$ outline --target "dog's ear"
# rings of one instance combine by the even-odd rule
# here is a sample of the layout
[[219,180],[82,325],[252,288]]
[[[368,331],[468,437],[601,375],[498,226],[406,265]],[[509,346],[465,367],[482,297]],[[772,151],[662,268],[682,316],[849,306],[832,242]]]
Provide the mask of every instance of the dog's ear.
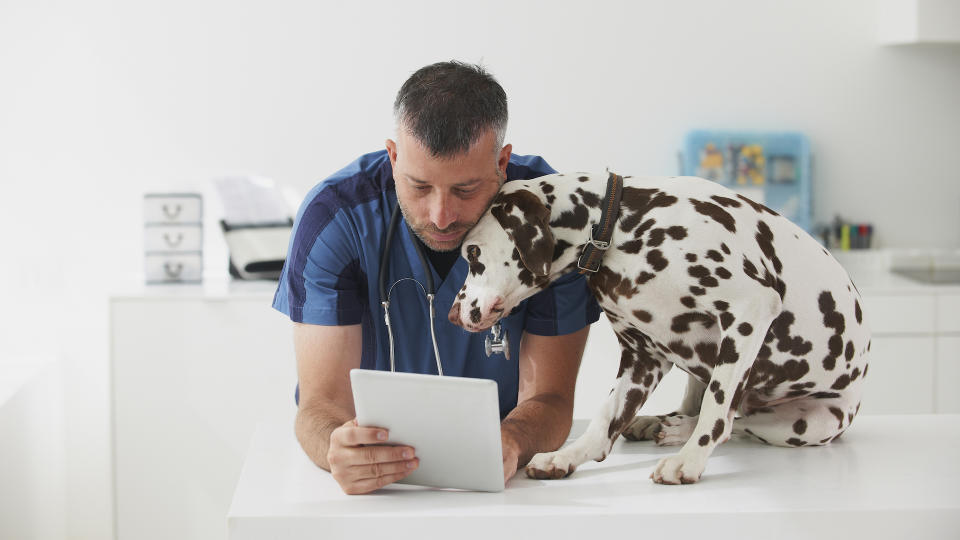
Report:
[[549,275],[555,247],[555,241],[549,223],[550,211],[536,195],[527,189],[519,189],[512,192],[498,194],[491,207],[491,212],[506,232],[518,251],[523,265],[537,277],[545,277]]

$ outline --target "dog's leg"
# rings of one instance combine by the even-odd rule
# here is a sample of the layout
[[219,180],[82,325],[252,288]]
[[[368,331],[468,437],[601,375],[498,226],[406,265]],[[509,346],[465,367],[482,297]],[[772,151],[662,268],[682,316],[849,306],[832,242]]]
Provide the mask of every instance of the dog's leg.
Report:
[[670,445],[681,444],[687,440],[697,419],[701,405],[706,385],[694,376],[688,374],[687,384],[683,400],[679,408],[675,411],[666,415],[654,416],[637,416],[623,433],[625,438],[632,441],[653,440],[659,445]]
[[526,472],[529,477],[540,479],[553,479],[562,478],[570,474],[581,464],[590,460],[602,461],[609,453],[616,439],[634,417],[636,412],[672,365],[663,358],[649,343],[649,339],[637,331],[622,333],[618,331],[622,352],[618,378],[613,389],[598,414],[593,418],[584,434],[571,444],[557,451],[535,455],[527,465]]
[[859,397],[854,397],[854,402],[847,399],[802,399],[774,406],[735,420],[733,426],[733,433],[749,436],[770,445],[789,447],[825,445],[841,435],[849,426],[859,409]]
[[770,288],[763,293],[755,294],[753,298],[744,297],[745,305],[731,307],[721,319],[721,328],[716,362],[701,407],[699,418],[692,435],[677,455],[662,459],[650,476],[655,482],[666,484],[694,483],[698,481],[714,448],[729,437],[738,400],[741,399],[749,371],[762,345],[766,330],[783,307],[779,296]]

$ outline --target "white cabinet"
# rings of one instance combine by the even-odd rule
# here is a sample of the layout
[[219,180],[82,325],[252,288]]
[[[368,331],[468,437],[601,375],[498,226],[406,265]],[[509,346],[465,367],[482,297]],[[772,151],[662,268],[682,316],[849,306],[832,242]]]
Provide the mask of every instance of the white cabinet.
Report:
[[189,539],[217,540],[226,537],[225,518],[254,426],[264,420],[287,422],[293,427],[296,376],[291,322],[270,308],[272,284],[253,284],[253,294],[207,294],[201,286],[177,285],[145,288],[143,294],[115,297],[110,300],[114,476],[116,531],[118,540]]
[[936,413],[960,413],[960,336],[941,336],[936,339],[936,366],[935,370],[936,378],[935,394],[936,398]]
[[934,409],[934,399],[932,385],[935,361],[933,340],[926,336],[891,336],[873,335],[870,361],[864,385],[861,413],[875,414],[931,413]]

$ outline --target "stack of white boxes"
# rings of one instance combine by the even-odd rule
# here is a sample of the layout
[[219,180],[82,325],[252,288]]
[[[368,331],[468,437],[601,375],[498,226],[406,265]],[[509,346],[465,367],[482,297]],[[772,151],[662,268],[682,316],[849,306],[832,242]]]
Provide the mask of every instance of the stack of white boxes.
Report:
[[202,247],[203,243],[202,230],[202,196],[197,193],[150,193],[144,195],[144,226],[145,274],[147,283],[196,283],[201,281],[203,264]]

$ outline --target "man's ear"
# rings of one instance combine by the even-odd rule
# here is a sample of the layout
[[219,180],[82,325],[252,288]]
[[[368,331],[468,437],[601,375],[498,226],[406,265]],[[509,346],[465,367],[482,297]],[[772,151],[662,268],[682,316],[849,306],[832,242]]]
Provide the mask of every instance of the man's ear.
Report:
[[538,277],[545,277],[549,275],[555,247],[555,240],[549,224],[550,211],[536,195],[528,190],[520,189],[512,192],[499,194],[491,207],[491,212],[506,232],[518,251],[524,267]]

